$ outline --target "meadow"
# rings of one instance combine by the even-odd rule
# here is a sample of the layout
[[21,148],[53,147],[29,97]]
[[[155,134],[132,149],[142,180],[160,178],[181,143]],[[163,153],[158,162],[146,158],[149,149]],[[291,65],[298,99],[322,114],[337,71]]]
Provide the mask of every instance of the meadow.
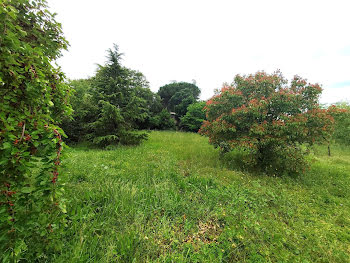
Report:
[[66,151],[62,172],[65,182],[65,196],[69,220],[61,254],[56,254],[52,260],[56,262],[342,262],[349,262],[350,246],[350,149],[332,145],[332,157],[327,156],[327,147],[319,146],[314,148],[309,158],[311,166],[305,175],[296,177],[259,175],[242,172],[228,159],[220,158],[219,152],[209,145],[207,138],[193,133],[153,131],[142,145],[135,147],[122,146],[108,150],[93,149],[83,145],[72,147]]

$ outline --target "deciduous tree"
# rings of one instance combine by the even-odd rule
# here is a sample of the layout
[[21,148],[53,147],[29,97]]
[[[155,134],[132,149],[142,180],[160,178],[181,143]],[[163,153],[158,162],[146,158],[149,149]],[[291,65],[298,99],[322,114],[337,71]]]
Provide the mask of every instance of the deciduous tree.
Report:
[[162,99],[163,105],[170,111],[175,111],[178,116],[180,117],[186,114],[187,108],[189,105],[197,101],[200,94],[200,90],[195,84],[184,82],[175,82],[163,86],[159,88],[158,94]]
[[336,103],[336,104],[329,107],[328,110],[331,114],[335,120],[335,127],[334,132],[332,138],[335,142],[341,144],[350,145],[350,103],[341,102],[340,103]]
[[215,147],[219,147],[223,152],[235,149],[241,149],[244,153],[244,160],[247,167],[253,167],[261,171],[277,175],[286,172],[293,174],[302,172],[306,164],[302,145],[310,145],[330,138],[334,121],[327,110],[321,109],[317,101],[323,89],[317,84],[311,84],[296,75],[289,84],[279,71],[269,75],[261,71],[253,75],[243,76],[237,75],[231,85],[225,85],[220,92],[211,99],[207,101],[206,110],[207,121],[204,122],[200,132],[208,136],[210,141]]

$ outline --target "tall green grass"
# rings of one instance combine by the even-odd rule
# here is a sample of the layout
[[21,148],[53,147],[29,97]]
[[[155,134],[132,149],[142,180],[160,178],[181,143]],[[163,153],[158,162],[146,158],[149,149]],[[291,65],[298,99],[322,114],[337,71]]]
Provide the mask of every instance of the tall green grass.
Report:
[[243,173],[219,159],[219,152],[207,143],[207,139],[196,134],[175,132],[152,132],[148,141],[137,147],[122,147],[108,151],[76,147],[70,149],[64,162],[65,185],[69,219],[63,252],[52,259],[56,262],[343,262],[349,262],[350,244],[350,196],[349,192],[350,162],[350,148],[333,148],[333,156],[328,158],[326,147],[315,148],[310,171],[306,175],[294,178],[288,177],[272,177]]

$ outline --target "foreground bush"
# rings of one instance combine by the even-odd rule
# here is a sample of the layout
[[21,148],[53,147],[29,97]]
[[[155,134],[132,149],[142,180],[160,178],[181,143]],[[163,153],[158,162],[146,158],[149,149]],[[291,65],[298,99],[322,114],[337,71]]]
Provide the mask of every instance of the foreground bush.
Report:
[[27,0],[17,1],[3,0],[0,5],[0,252],[0,262],[15,262],[25,258],[27,263],[39,260],[46,261],[49,254],[60,249],[60,235],[65,223],[65,208],[61,198],[61,189],[59,171],[61,153],[63,146],[61,135],[62,131],[57,125],[64,115],[71,111],[67,101],[69,87],[63,84],[64,76],[58,69],[52,66],[52,62],[60,55],[60,51],[67,47],[67,41],[63,38],[60,26],[54,19],[53,15],[46,9],[45,1],[40,0],[32,1]]
[[285,172],[289,174],[301,174],[306,167],[305,156],[307,149],[303,148],[302,144],[307,146],[330,138],[334,121],[328,111],[320,108],[318,100],[322,90],[318,84],[310,84],[296,75],[289,85],[280,72],[269,75],[264,72],[258,72],[254,75],[243,76],[237,75],[232,85],[224,87],[220,92],[207,102],[205,109],[207,119],[201,128],[200,133],[208,136],[211,144],[220,148],[223,153],[236,149],[243,151],[242,157],[245,167],[271,174],[281,174]]

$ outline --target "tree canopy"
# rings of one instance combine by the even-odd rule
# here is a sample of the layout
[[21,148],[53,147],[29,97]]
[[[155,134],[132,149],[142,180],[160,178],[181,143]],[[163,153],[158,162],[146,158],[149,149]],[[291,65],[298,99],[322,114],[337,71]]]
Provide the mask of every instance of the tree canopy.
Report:
[[350,145],[350,104],[345,102],[340,102],[329,107],[328,110],[333,117],[335,121],[335,127],[334,132],[332,138],[336,143],[347,145]]
[[317,84],[311,84],[296,75],[290,85],[280,72],[269,75],[264,72],[258,72],[253,75],[243,76],[237,75],[231,85],[227,85],[216,95],[211,99],[207,101],[206,110],[207,121],[205,121],[201,129],[201,133],[207,135],[211,143],[225,152],[234,149],[243,149],[246,154],[245,160],[248,165],[261,169],[266,172],[276,174],[281,174],[286,171],[290,173],[300,173],[305,166],[301,144],[313,144],[330,138],[333,125],[333,119],[327,110],[321,109],[317,101],[323,89]]
[[173,83],[167,84],[159,88],[158,95],[161,97],[164,108],[165,107],[170,111],[175,111],[178,116],[182,116],[186,114],[187,108],[189,105],[197,101],[200,94],[200,90],[195,84],[184,82],[175,82]]
[[170,129],[174,128],[174,122],[169,113],[164,113],[161,98],[150,90],[149,85],[144,75],[140,72],[124,67],[121,63],[122,54],[120,53],[117,45],[112,49],[108,50],[107,62],[103,65],[99,65],[96,75],[89,79],[85,80],[74,80],[69,83],[76,90],[72,98],[72,103],[74,111],[73,118],[64,120],[63,127],[67,134],[70,141],[74,142],[85,141],[89,141],[99,146],[104,147],[114,144],[138,144],[143,140],[147,138],[147,133],[140,131],[142,129]]

